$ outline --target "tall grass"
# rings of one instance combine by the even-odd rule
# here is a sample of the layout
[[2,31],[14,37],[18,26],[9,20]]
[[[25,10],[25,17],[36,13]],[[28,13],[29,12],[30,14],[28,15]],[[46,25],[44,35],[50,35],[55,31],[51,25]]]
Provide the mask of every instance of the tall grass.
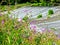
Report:
[[46,31],[42,33],[38,32],[37,32],[34,30],[29,29],[28,25],[29,27],[29,23],[27,22],[23,22],[23,20],[19,21],[18,22],[18,18],[13,19],[7,15],[4,15],[0,14],[0,45],[56,45],[54,44],[59,45],[60,45],[60,38],[59,40],[58,35],[57,37],[54,33],[54,31],[50,30],[52,31]]

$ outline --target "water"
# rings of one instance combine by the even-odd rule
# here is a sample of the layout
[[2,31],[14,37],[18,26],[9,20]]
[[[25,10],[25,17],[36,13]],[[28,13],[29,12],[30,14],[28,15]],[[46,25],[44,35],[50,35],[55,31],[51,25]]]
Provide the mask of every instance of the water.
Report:
[[24,7],[17,9],[13,11],[12,11],[10,15],[15,16],[17,18],[22,18],[27,15],[27,16],[31,16],[28,18],[32,18],[30,19],[35,18],[40,14],[42,14],[43,18],[47,16],[48,10],[51,9],[55,12],[54,13],[58,11],[59,10],[60,10],[60,9],[56,8],[58,7]]
[[[17,18],[22,18],[27,15],[27,16],[31,16],[29,17],[30,19],[35,18],[40,14],[42,14],[43,17],[42,18],[48,17],[47,16],[48,10],[51,9],[55,12],[53,13],[55,13],[60,10],[60,9],[59,9],[56,7],[24,7],[17,9],[13,11],[12,11],[10,15],[12,15],[14,17],[15,16]],[[44,28],[48,29],[52,28],[56,28],[59,33],[60,33],[60,20],[58,21],[52,22],[54,21],[50,22],[46,22],[43,24],[44,23],[35,24],[37,27],[37,31],[41,29],[39,28]]]

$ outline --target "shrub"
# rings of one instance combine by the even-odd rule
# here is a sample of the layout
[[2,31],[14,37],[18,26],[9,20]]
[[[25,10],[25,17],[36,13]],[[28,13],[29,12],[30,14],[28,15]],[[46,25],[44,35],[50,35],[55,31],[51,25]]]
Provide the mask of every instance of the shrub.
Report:
[[48,10],[48,15],[54,14],[53,10],[49,9],[51,10]]
[[26,16],[22,19],[25,21],[29,20],[28,19],[28,16]]
[[41,5],[42,6],[47,6],[47,3],[46,2],[42,2]]
[[40,14],[36,17],[38,18],[42,18],[42,14]]
[[47,3],[47,7],[48,5],[49,7],[53,5],[49,4],[51,3]]

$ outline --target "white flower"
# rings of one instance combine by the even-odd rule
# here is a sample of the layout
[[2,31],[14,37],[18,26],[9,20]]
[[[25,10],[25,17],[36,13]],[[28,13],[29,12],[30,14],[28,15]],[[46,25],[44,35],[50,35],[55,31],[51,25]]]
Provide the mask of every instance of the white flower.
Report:
[[19,18],[18,21],[21,22],[22,20],[22,18]]

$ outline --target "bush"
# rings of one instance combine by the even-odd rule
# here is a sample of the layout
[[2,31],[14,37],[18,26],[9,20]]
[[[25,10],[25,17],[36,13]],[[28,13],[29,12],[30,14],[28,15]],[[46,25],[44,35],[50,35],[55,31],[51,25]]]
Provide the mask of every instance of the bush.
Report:
[[51,10],[48,10],[48,15],[54,14],[53,10],[49,9]]
[[36,17],[38,18],[42,18],[42,14],[40,14]]
[[42,6],[47,6],[47,3],[46,2],[42,2],[41,5]]
[[22,19],[25,21],[29,20],[28,19],[28,16],[26,16]]

